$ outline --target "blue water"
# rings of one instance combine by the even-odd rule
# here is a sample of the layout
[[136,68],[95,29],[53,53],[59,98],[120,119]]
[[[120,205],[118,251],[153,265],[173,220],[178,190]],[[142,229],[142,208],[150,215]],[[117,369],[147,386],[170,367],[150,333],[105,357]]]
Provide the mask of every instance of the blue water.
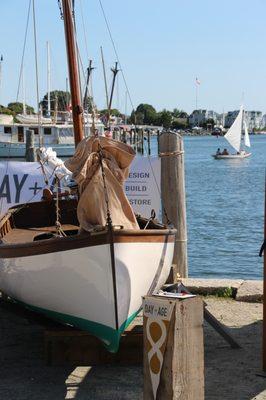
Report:
[[215,160],[210,155],[214,153],[218,147],[225,148],[225,142],[224,138],[208,137],[188,137],[184,139],[185,153],[188,237],[189,275],[196,277],[221,277],[251,279],[262,279],[262,259],[257,255],[263,240],[264,186],[266,159],[266,136],[251,136],[252,146],[252,156],[243,160]]
[[261,279],[263,267],[262,258],[258,257],[259,250],[263,240],[264,188],[264,180],[266,164],[266,136],[251,136],[252,156],[243,160],[216,160],[210,156],[215,153],[218,147],[222,149],[227,146],[223,138],[209,137],[184,137],[187,216],[188,240],[188,260],[189,276],[206,278]]

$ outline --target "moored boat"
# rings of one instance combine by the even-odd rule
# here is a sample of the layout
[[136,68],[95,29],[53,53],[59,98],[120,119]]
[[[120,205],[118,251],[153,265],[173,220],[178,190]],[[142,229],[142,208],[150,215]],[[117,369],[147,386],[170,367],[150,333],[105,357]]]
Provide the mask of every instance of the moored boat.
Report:
[[[246,121],[244,119],[244,113],[243,106],[241,106],[240,110],[234,122],[227,132],[224,137],[232,147],[236,150],[236,154],[230,154],[225,148],[222,153],[219,148],[216,153],[217,154],[211,155],[216,159],[220,159],[224,160],[228,159],[231,160],[235,159],[237,160],[246,158],[251,156],[251,152],[245,151],[245,147],[251,147]],[[242,134],[244,130],[244,135]]]
[[156,291],[165,281],[170,271],[174,249],[175,229],[157,222],[153,217],[146,219],[134,214],[123,190],[123,183],[128,175],[130,163],[134,157],[134,151],[126,144],[98,136],[96,132],[93,137],[84,139],[84,133],[74,23],[70,0],[62,0],[72,101],[73,120],[76,150],[73,158],[66,163],[66,167],[72,172],[79,189],[79,196],[67,193],[59,197],[58,184],[55,196],[47,190],[44,194],[44,199],[40,202],[24,204],[11,208],[0,221],[0,289],[10,297],[32,309],[64,323],[89,331],[103,341],[109,351],[117,351],[121,333],[141,309],[143,295]]

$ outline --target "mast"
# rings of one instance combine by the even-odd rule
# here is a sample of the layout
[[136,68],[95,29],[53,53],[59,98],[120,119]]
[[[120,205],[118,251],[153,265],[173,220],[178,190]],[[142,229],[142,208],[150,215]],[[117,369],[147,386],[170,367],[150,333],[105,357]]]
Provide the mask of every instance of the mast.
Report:
[[108,110],[109,104],[108,95],[107,82],[105,66],[103,51],[102,46],[100,48],[101,52],[101,56],[102,62],[103,71],[105,87],[106,102],[106,106]]
[[125,118],[124,121],[126,125],[127,123],[127,90],[125,93]]
[[23,100],[23,115],[24,115],[28,114],[26,112],[26,102],[25,87],[25,79],[24,70],[24,66],[22,66],[22,84]]
[[50,98],[51,84],[50,67],[50,44],[47,40],[47,104],[47,116],[50,117],[51,115],[51,102]]
[[77,51],[76,46],[74,25],[73,20],[72,13],[71,0],[62,0],[64,23],[66,45],[68,64],[69,74],[69,78],[71,91],[72,109],[72,113],[74,130],[75,146],[84,138],[83,119],[83,113],[81,97],[80,87],[77,58]]
[[3,55],[1,55],[0,60],[0,94],[1,96],[2,82],[2,67],[3,59]]
[[112,83],[111,92],[109,100],[108,111],[108,126],[110,121],[110,116],[112,104],[114,89],[116,77],[118,72],[119,72],[118,67],[118,62],[115,62],[115,67],[111,69],[111,70],[113,74],[113,78]]
[[87,73],[86,86],[83,101],[83,105],[84,111],[86,110],[87,112],[88,104],[88,96],[89,86],[91,74],[94,68],[93,66],[92,68],[92,60],[89,60],[89,65],[87,69]]

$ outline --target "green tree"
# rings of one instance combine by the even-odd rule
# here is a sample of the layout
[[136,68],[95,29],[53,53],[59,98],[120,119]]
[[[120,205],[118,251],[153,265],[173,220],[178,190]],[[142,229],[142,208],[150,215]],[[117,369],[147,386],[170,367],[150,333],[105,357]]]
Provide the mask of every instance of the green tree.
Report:
[[[56,101],[57,103],[57,107],[58,111],[66,111],[71,101],[71,97],[69,92],[60,90],[55,90],[50,92],[51,110],[55,110],[56,106]],[[40,103],[41,106],[44,114],[46,114],[48,109],[48,94],[47,92]]]
[[188,123],[187,118],[173,118],[171,126],[174,129],[186,129],[188,127]]
[[0,105],[0,114],[5,114],[12,115],[14,114],[11,110],[6,107],[2,105]]
[[[111,109],[110,111],[110,115],[112,115],[118,117],[122,117],[122,115],[118,109]],[[104,110],[100,110],[100,112],[99,112],[101,116],[103,115],[107,115],[108,113],[108,109],[102,109]]]
[[[10,102],[7,107],[13,114],[14,115],[23,113],[23,103],[19,102]],[[30,114],[34,114],[34,108],[26,104],[26,112]]]
[[143,123],[146,124],[155,124],[157,118],[157,114],[155,108],[151,105],[141,103],[143,104],[139,104],[136,110],[136,113],[139,114],[139,116],[141,119],[140,115],[144,116],[143,117]]
[[214,127],[215,122],[214,121],[212,118],[207,119],[203,124],[202,122],[202,127],[206,129],[206,128],[211,127],[212,130]]
[[128,122],[134,124],[140,125],[144,124],[144,114],[140,112],[136,112],[134,109],[131,114],[130,118]]
[[158,113],[158,117],[157,122],[158,120],[159,125],[161,125],[165,128],[167,128],[167,129],[171,127],[172,119],[172,113],[169,111],[165,109]]
[[87,113],[92,113],[93,111],[93,99],[90,95],[89,97],[88,95],[86,104],[85,106],[86,110],[85,111],[89,112]]

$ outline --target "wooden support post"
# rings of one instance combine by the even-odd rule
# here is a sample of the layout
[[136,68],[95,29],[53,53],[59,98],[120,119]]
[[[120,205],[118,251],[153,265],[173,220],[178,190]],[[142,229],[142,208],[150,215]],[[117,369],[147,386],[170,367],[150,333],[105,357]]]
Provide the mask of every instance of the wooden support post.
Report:
[[[184,168],[184,156],[183,139],[179,134],[171,132],[163,132],[159,138],[159,154],[161,157],[161,190],[163,210],[165,210],[168,218],[173,224],[177,230],[177,231],[173,262],[173,275],[171,278],[171,282],[177,282],[177,273],[182,277],[188,277],[187,252],[187,237],[186,214],[185,187]],[[166,224],[167,218],[163,211],[163,220]]]
[[186,299],[160,298],[153,296],[146,296],[144,299],[144,323],[143,327],[144,343],[144,400],[204,400],[204,357],[203,334],[203,303],[201,299],[196,297]]
[[150,136],[151,134],[149,129],[148,131],[148,135],[147,133],[148,137],[147,135],[148,143],[148,155],[152,154],[151,153],[151,145]]
[[34,131],[32,130],[27,130],[26,133],[26,147],[25,158],[27,162],[33,162],[37,160],[35,148],[34,141],[35,136],[34,135]]
[[141,130],[141,153],[143,156],[144,152],[144,132],[142,128]]
[[140,135],[140,131],[141,130],[137,129],[136,134],[137,139],[136,148],[137,153],[140,153],[141,151]]

